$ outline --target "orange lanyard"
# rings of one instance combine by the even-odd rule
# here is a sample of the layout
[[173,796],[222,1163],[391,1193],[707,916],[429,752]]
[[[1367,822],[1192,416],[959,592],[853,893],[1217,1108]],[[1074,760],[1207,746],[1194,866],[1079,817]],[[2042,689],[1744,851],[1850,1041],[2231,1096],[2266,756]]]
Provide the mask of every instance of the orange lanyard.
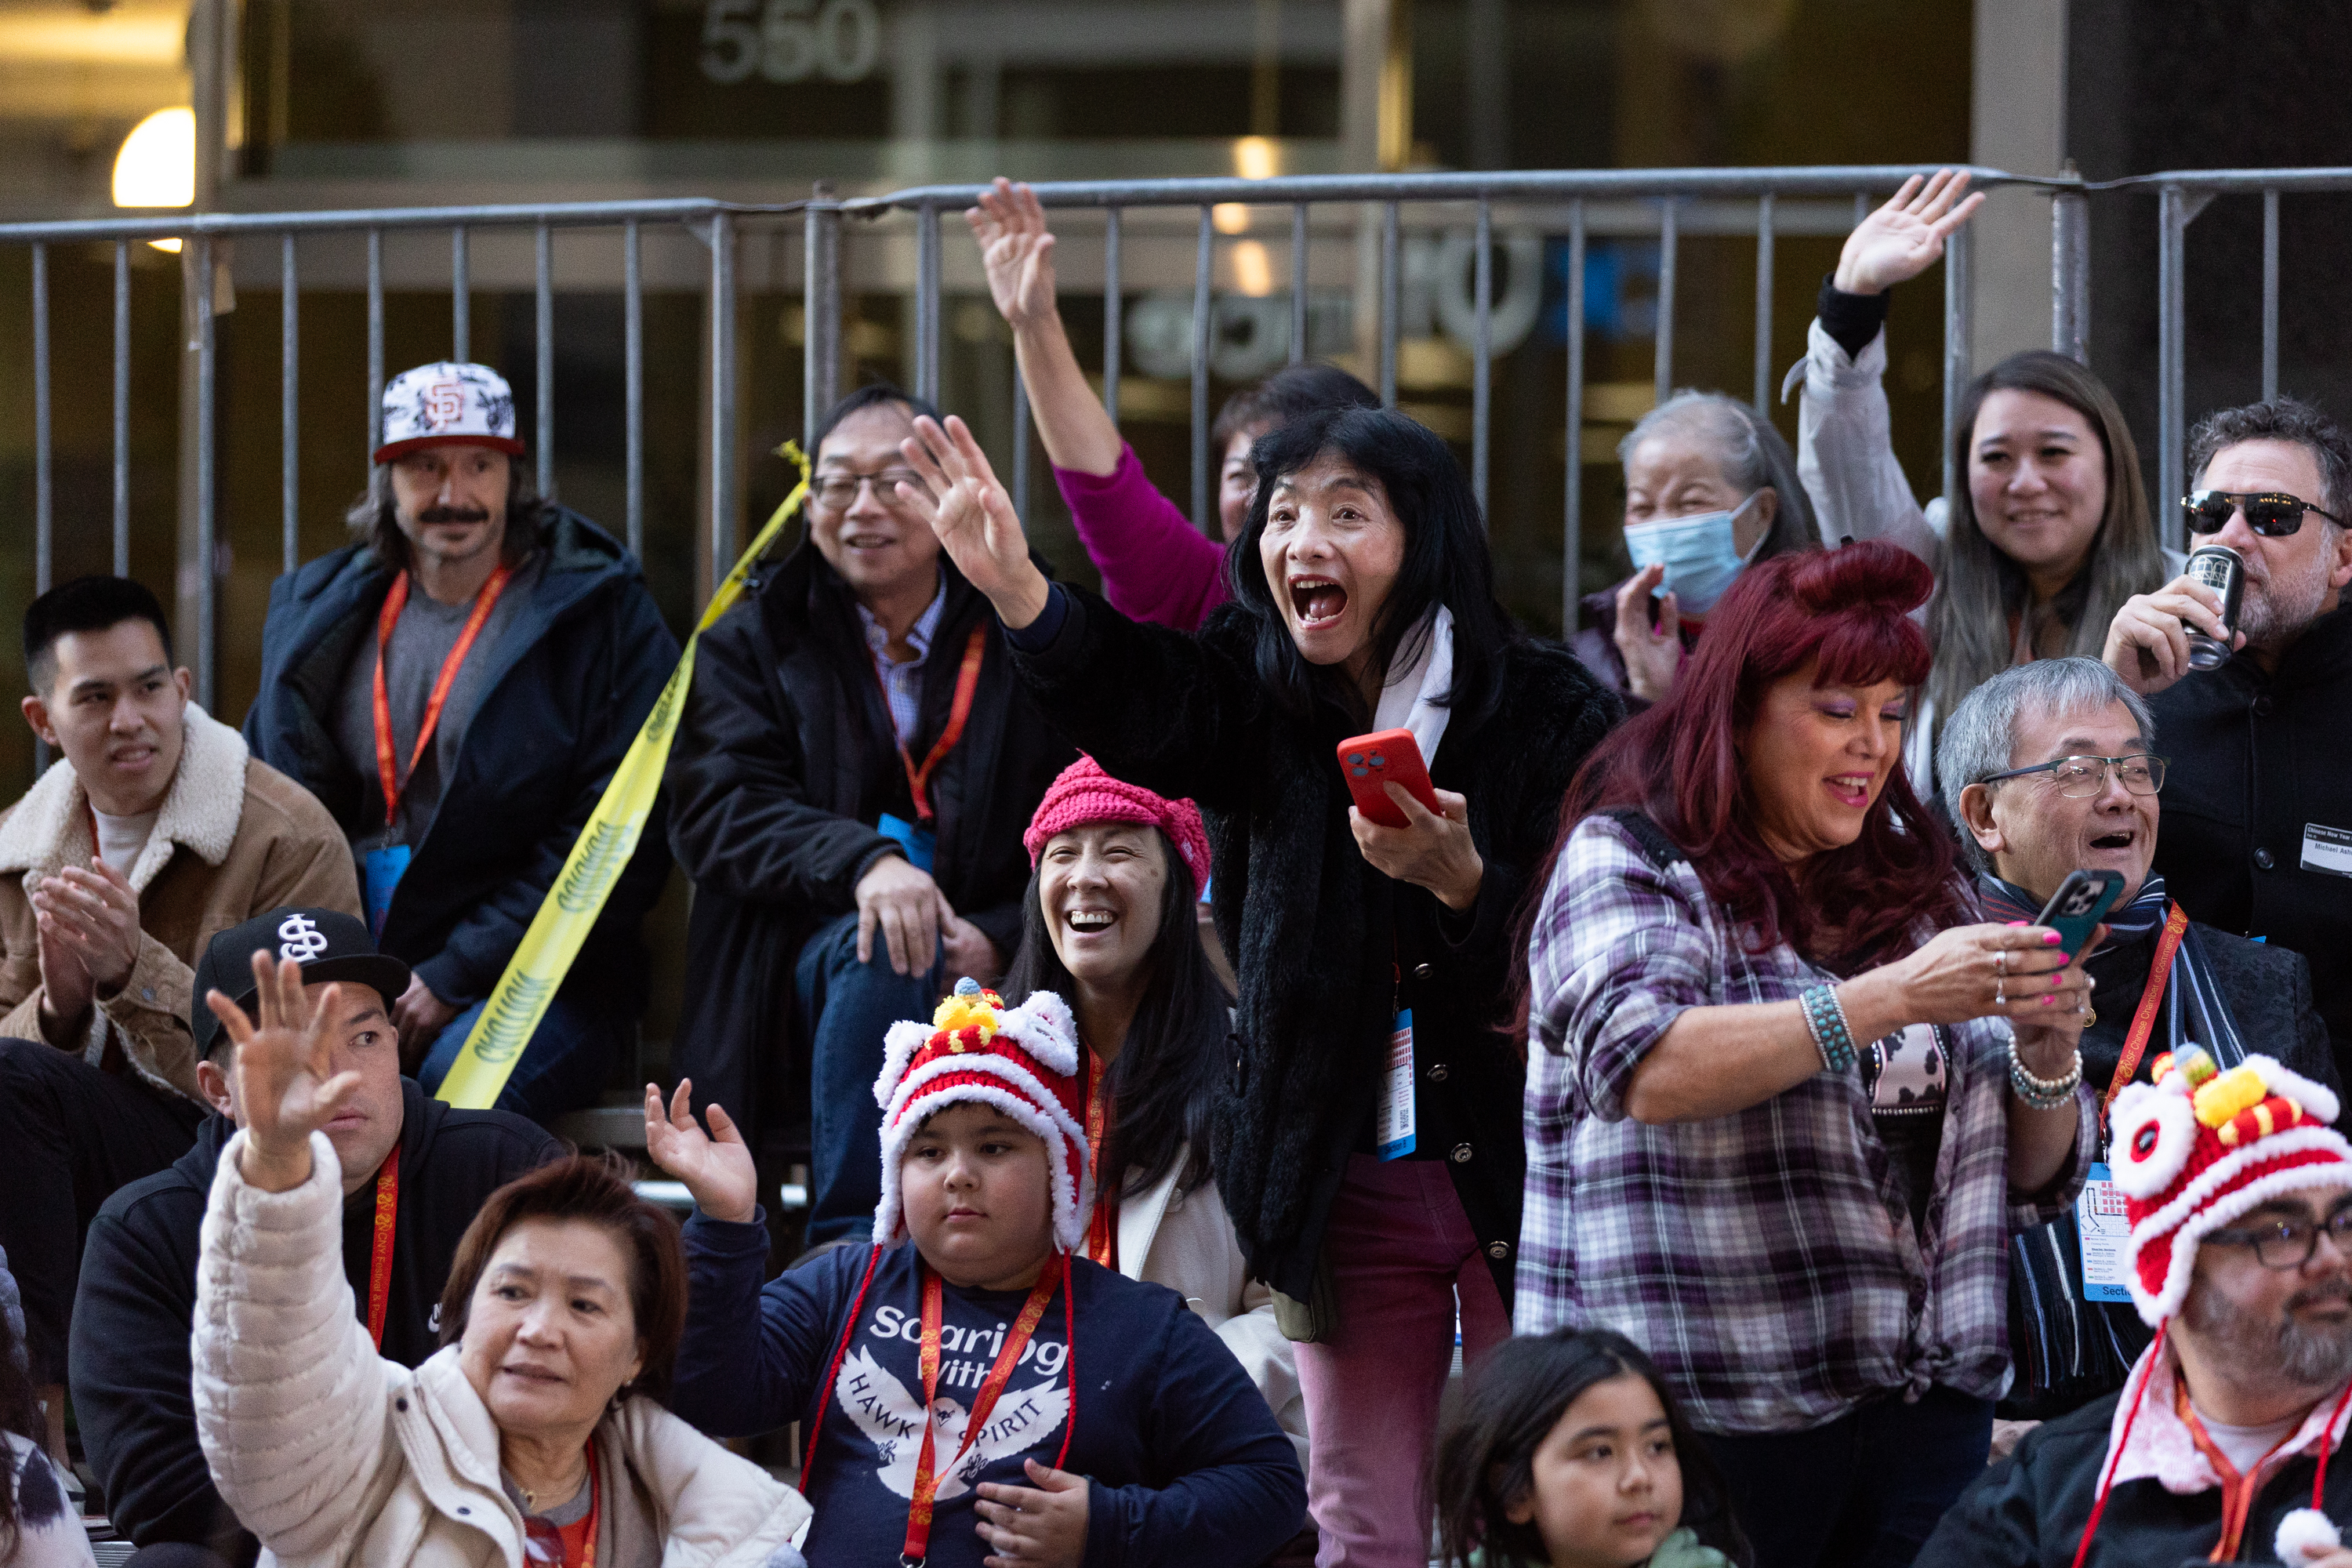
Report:
[[400,1148],[395,1142],[380,1169],[376,1180],[375,1212],[372,1240],[368,1304],[368,1328],[375,1346],[381,1351],[389,1302],[391,1265],[394,1247],[394,1228],[398,1201]]
[[2188,918],[2182,906],[2173,901],[2114,1077],[2099,1105],[2102,1128],[2105,1124],[2108,1108],[2120,1090],[2132,1081],[2145,1050],[2168,981],[2169,971],[2187,928]]
[[[583,1554],[576,1568],[593,1568],[596,1560],[601,1508],[601,1480],[600,1465],[592,1436],[587,1452],[591,1488],[591,1507],[587,1516]],[[567,1568],[571,1567],[567,1553]]]
[[[912,1489],[901,1563],[922,1563],[926,1558],[937,1484],[934,1441],[938,1423],[933,1412],[937,1395],[943,1327],[943,1283],[938,1273],[919,1264],[924,1280],[919,1368],[923,1390],[925,1416],[924,1432]],[[994,1406],[1059,1284],[1068,1305],[1068,1258],[1063,1253],[1059,1275],[1042,1270],[966,1415],[963,1440],[947,1468],[953,1471],[983,1431]]]
[[1095,1176],[1096,1200],[1089,1222],[1087,1247],[1088,1258],[1107,1268],[1118,1271],[1118,1184],[1107,1179],[1101,1164],[1102,1151],[1108,1128],[1110,1110],[1107,1081],[1109,1072],[1089,1048],[1087,1058],[1088,1080],[1086,1131],[1089,1152],[1088,1163]]
[[[404,783],[398,774],[384,666],[388,644],[408,598],[411,574],[404,571],[395,580],[379,614],[377,631],[379,655],[373,677],[373,703],[376,755],[388,826],[396,823],[399,797]],[[512,574],[509,566],[501,563],[477,595],[471,611],[449,653],[445,658],[428,698],[409,764],[411,775],[430,744],[456,677]]]
[[[919,768],[903,742],[894,742],[908,776],[914,808],[919,821],[929,823],[934,816],[927,794],[928,783],[939,764],[960,741],[971,710],[984,652],[985,624],[974,626],[968,640],[957,679],[948,722]],[[875,679],[882,691],[886,721],[890,722],[895,739],[895,721],[890,719],[888,689],[877,667]]]

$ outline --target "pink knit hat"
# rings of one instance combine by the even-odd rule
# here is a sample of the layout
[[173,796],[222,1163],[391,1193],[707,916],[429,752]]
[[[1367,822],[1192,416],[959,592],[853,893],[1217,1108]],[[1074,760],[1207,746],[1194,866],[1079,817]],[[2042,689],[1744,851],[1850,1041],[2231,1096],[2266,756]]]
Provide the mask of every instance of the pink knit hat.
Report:
[[1201,813],[1190,799],[1172,800],[1106,773],[1091,757],[1083,754],[1058,775],[1042,800],[1022,840],[1034,867],[1045,843],[1057,834],[1085,825],[1111,822],[1154,826],[1168,834],[1191,873],[1196,895],[1211,876],[1209,846]]

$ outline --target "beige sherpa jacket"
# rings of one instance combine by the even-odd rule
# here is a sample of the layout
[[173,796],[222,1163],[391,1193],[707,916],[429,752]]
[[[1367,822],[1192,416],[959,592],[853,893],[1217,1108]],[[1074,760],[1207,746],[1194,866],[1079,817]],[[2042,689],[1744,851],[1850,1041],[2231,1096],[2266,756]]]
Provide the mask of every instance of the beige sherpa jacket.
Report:
[[[241,1177],[242,1131],[222,1152],[203,1222],[194,1335],[194,1392],[199,1438],[221,1498],[264,1544],[261,1563],[317,1568],[524,1568],[524,1522],[500,1484],[499,1429],[459,1364],[462,1345],[450,1345],[413,1371],[375,1354],[342,1265],[341,1167],[323,1133],[311,1134],[312,1177],[287,1193],[266,1194]],[[805,1568],[793,1541],[813,1511],[803,1498],[642,1395],[628,1397],[594,1429],[602,1474],[627,1478],[638,1502],[617,1518],[649,1520],[656,1539],[618,1542],[625,1563],[659,1561],[664,1568]]]
[[[103,1065],[112,1046],[143,1080],[202,1104],[191,1024],[194,961],[214,935],[258,914],[287,905],[331,908],[362,915],[354,861],[346,838],[326,809],[301,785],[250,756],[241,734],[187,704],[184,752],[147,844],[126,878],[139,897],[142,939],[132,973],[119,994],[100,997],[80,1051],[92,1065]],[[86,793],[70,764],[59,760],[0,819],[0,1035],[40,1041],[41,977],[29,884],[69,866],[89,866],[95,849]]]

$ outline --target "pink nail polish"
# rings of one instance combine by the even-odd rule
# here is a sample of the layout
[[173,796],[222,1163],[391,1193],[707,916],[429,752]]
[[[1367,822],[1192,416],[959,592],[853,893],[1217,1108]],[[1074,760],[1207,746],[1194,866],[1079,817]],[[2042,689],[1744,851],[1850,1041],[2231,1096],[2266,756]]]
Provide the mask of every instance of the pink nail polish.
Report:
[[2053,1005],[2056,999],[2054,996],[2044,996],[2041,1001],[2041,1005],[2045,1007]]
[[2053,946],[2061,944],[2063,938],[2061,934],[2055,931],[2052,931],[2045,935],[2044,942],[2045,946]]
[[2016,920],[2006,922],[2007,926],[2013,928],[2025,926],[2028,922],[2022,920]]

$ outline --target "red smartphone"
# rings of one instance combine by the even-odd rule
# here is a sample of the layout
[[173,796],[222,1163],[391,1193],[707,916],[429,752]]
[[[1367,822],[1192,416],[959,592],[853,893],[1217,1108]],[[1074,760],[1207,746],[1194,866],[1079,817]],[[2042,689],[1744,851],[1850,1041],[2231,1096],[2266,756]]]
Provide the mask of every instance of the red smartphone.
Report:
[[1385,826],[1401,829],[1409,824],[1404,813],[1388,795],[1383,786],[1391,781],[1402,784],[1431,813],[1443,815],[1416,741],[1410,730],[1399,728],[1362,735],[1342,742],[1337,750],[1343,774],[1356,805],[1367,819]]

